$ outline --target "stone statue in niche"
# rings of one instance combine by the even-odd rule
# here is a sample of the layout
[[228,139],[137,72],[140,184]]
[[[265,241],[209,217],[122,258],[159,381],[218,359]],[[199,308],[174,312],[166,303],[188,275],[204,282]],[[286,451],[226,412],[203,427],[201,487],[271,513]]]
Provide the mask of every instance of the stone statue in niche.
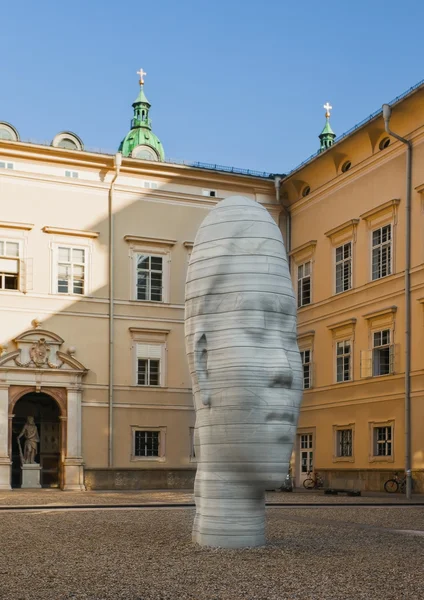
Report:
[[261,545],[265,543],[265,490],[279,487],[288,471],[302,395],[302,368],[296,333],[296,304],[283,240],[279,229],[266,209],[256,202],[245,197],[235,196],[221,201],[205,218],[196,236],[188,270],[186,285],[185,320],[186,349],[192,380],[196,414],[195,438],[194,445],[198,465],[195,482],[196,514],[193,527],[193,540],[202,545],[233,548]]
[[[35,458],[37,454],[37,446],[39,441],[39,436],[37,427],[34,421],[34,417],[28,415],[27,420],[21,432],[17,438],[18,442],[21,460],[22,464],[35,464]],[[20,441],[20,437],[25,437],[24,451],[22,452]]]

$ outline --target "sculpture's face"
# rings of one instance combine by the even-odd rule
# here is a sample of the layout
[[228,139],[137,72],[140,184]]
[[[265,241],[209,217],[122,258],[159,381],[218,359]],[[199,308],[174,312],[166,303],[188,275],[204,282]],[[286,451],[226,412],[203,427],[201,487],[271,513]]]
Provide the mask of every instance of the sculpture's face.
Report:
[[199,465],[206,462],[211,468],[250,473],[249,481],[260,488],[280,485],[290,458],[302,393],[302,367],[296,339],[296,307],[286,256],[278,228],[266,210],[256,203],[239,196],[221,202],[204,221],[196,238],[187,278],[186,299],[186,340],[195,398],[197,443],[196,448]]
[[27,423],[31,425],[34,425],[34,417],[30,416],[27,419]]

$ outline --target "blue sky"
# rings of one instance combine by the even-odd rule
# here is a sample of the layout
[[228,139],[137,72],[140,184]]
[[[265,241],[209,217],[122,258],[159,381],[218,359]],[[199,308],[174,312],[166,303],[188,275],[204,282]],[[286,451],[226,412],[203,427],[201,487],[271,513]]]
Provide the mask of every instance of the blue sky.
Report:
[[75,131],[88,147],[114,152],[127,132],[138,87],[137,71],[142,66],[147,73],[145,91],[152,106],[153,131],[160,137],[168,158],[200,161],[275,172],[287,172],[318,149],[318,136],[325,122],[323,104],[328,100],[333,107],[332,128],[339,135],[424,77],[422,35],[424,4],[418,0],[361,0],[338,2],[267,0],[157,0],[153,3],[130,0],[73,0],[67,3],[56,0],[23,0],[2,5],[0,44],[1,70],[0,119],[14,124],[23,140],[50,141],[61,130]]

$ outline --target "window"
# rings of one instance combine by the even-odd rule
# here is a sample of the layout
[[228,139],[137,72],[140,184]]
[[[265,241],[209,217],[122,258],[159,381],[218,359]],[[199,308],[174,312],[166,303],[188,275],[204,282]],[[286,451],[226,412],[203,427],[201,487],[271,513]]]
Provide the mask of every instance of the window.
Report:
[[4,240],[0,240],[0,290],[17,290],[19,286],[19,281],[20,263],[19,259],[20,251],[20,247],[19,242]]
[[14,164],[10,162],[8,162],[0,161],[0,169],[8,169],[13,170],[14,168]]
[[301,265],[298,265],[298,307],[302,307],[311,303],[311,260]]
[[74,294],[83,295],[85,291],[86,259],[86,251],[82,248],[63,246],[58,246],[57,251],[57,292],[65,294]]
[[372,232],[372,280],[376,280],[383,277],[390,275],[392,271],[391,263],[392,249],[392,228],[390,224],[377,229]]
[[386,456],[392,457],[392,426],[378,426],[373,428],[374,456]]
[[65,172],[65,176],[71,178],[77,178],[79,177],[79,173],[77,171],[73,171],[67,170]]
[[344,340],[336,342],[336,378],[337,382],[351,381],[351,340]]
[[391,329],[386,329],[381,331],[373,332],[373,349],[372,354],[373,372],[373,376],[378,376],[387,375],[393,373],[393,346],[391,343]]
[[336,293],[340,293],[351,289],[352,285],[352,243],[349,242],[340,246],[335,249],[336,269]]
[[145,344],[137,343],[136,346],[137,372],[137,386],[161,386],[162,384],[161,375],[161,364],[164,346],[160,344]]
[[341,170],[343,173],[348,171],[351,167],[352,165],[351,161],[348,160],[342,165]]
[[143,254],[137,254],[136,258],[137,269],[136,300],[163,302],[163,257]]
[[309,195],[311,190],[310,186],[308,185],[306,185],[302,190],[302,197],[305,197]]
[[158,189],[159,186],[157,182],[148,180],[144,180],[142,181],[144,189],[145,188],[152,189]]
[[303,369],[303,389],[310,389],[312,386],[312,367],[311,358],[312,352],[309,348],[308,350],[304,350],[300,351],[302,361]]
[[352,429],[337,429],[337,457],[352,457],[352,441],[353,437],[352,433]]
[[203,190],[202,191],[202,195],[205,196],[212,197],[216,197],[217,195],[216,190],[211,190],[205,189]]
[[189,430],[190,450],[190,461],[195,461],[196,459],[195,449],[194,442],[194,434],[195,430],[192,426]]
[[382,150],[386,148],[390,145],[390,139],[389,137],[385,137],[380,141],[379,145],[379,149]]
[[134,430],[134,457],[159,457],[160,435],[160,431],[152,431]]

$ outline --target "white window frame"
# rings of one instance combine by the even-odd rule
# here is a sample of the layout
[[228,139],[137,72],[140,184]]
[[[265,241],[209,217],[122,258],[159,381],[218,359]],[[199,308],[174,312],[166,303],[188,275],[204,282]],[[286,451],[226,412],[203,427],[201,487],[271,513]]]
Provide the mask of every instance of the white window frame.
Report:
[[[304,348],[300,350],[302,365],[302,377],[303,389],[306,390],[311,389],[313,384],[312,376],[313,356],[312,352],[312,348]],[[308,366],[309,374],[309,386],[305,388],[305,366]],[[309,352],[309,362],[304,361],[307,352]]]
[[[350,290],[353,288],[353,240],[346,241],[348,242],[341,243],[334,248],[334,278],[335,276],[334,285],[334,294],[338,295]],[[347,289],[337,290],[337,268],[340,263],[343,268],[345,263],[350,264],[349,282],[349,286]],[[337,249],[342,248],[342,252],[344,253],[344,247],[350,245],[350,257],[346,258],[343,257],[341,260],[337,261]]]
[[[378,281],[393,274],[393,265],[394,243],[394,230],[393,223],[385,223],[385,224],[378,227],[372,227],[370,234],[370,244],[371,248],[370,259],[371,263],[370,267],[371,271],[371,281]],[[390,259],[388,265],[389,271],[387,274],[379,276],[374,278],[373,274],[373,263],[374,249],[380,248],[380,252],[383,247],[390,247]],[[390,229],[390,242],[382,242],[374,246],[373,241],[373,234],[379,230],[383,231],[382,230],[387,227],[391,228]],[[380,266],[380,270],[381,272],[382,262]]]
[[[139,303],[143,303],[160,305],[169,304],[170,288],[170,279],[171,251],[169,246],[165,247],[158,247],[134,245],[130,247],[131,269],[131,289],[130,296],[131,300]],[[162,264],[163,268],[162,275],[162,301],[148,300],[137,300],[137,256],[139,255],[162,257],[163,261]]]
[[6,161],[4,160],[0,160],[0,169],[9,170],[14,170],[15,168],[15,166],[13,162]]
[[[166,342],[155,342],[134,340],[134,359],[133,363],[134,379],[134,385],[139,389],[158,389],[166,387]],[[151,360],[160,360],[159,369],[159,385],[138,384],[138,359]],[[160,358],[152,358],[149,356],[138,356],[138,345],[145,345],[159,347],[160,349]]]
[[[72,296],[78,298],[82,298],[90,295],[91,283],[91,246],[79,243],[73,243],[68,240],[65,242],[55,242],[51,244],[51,270],[52,274],[51,283],[51,293],[60,296]],[[59,261],[59,248],[67,248],[85,251],[85,259],[84,290],[84,294],[76,294],[71,291],[67,292],[58,292],[58,277],[59,271],[58,267]]]
[[217,197],[217,191],[213,189],[202,189],[202,195],[206,197]]
[[[379,422],[369,422],[370,434],[370,445],[369,462],[394,462],[395,458],[395,423],[393,419],[389,421]],[[391,445],[391,454],[378,455],[377,452],[377,445],[378,447],[377,438],[379,428],[391,428],[391,437],[390,441]],[[385,444],[388,440],[386,439]]]
[[[164,426],[153,427],[140,425],[131,426],[131,441],[130,462],[166,462],[166,427]],[[137,431],[146,432],[159,432],[159,443],[158,456],[135,456],[135,440]]]
[[65,177],[73,179],[78,179],[79,177],[79,172],[77,171],[69,170],[65,170]]
[[[23,252],[23,240],[18,238],[14,238],[5,236],[0,236],[0,242],[2,242],[6,245],[8,242],[18,244],[18,256],[9,256],[6,254],[0,254],[0,259],[5,260],[18,261],[18,268],[17,279],[18,281],[16,289],[7,289],[0,286],[0,293],[9,292],[15,293],[22,291],[23,277],[23,260],[22,256]],[[6,273],[6,271],[1,270],[1,274]],[[0,279],[0,283],[1,285],[2,276]]]
[[[297,273],[296,271],[297,279],[297,307],[300,308],[311,305],[312,303],[312,260],[310,259],[302,263],[297,264]],[[303,282],[309,277],[310,292],[309,290],[309,303],[303,303]],[[302,277],[299,277],[299,271],[302,267],[304,271],[306,264],[309,264],[309,275],[302,275]],[[299,285],[301,281],[300,288],[301,292],[299,296]]]
[[[165,259],[162,254],[141,252],[137,252],[134,254],[135,272],[134,276],[135,278],[135,288],[134,293],[136,302],[145,302],[162,303],[164,302],[165,274]],[[150,281],[149,282],[149,291],[151,297],[151,272],[161,272],[162,276],[161,279],[162,283],[161,292],[161,300],[151,299],[152,298],[140,299],[137,297],[138,293],[137,291],[138,275],[138,256],[149,257],[150,259],[155,258],[162,258],[162,270],[160,271],[151,268],[147,271],[149,274]]]
[[[336,383],[345,383],[353,380],[353,342],[352,338],[348,338],[342,339],[335,339],[335,377]],[[345,357],[349,357],[349,378],[344,380],[344,361]],[[338,368],[339,359],[343,359],[343,378],[339,380],[338,375],[339,371]],[[344,352],[341,354],[338,353],[339,345],[343,345]],[[349,344],[349,352],[345,352],[346,344]]]

